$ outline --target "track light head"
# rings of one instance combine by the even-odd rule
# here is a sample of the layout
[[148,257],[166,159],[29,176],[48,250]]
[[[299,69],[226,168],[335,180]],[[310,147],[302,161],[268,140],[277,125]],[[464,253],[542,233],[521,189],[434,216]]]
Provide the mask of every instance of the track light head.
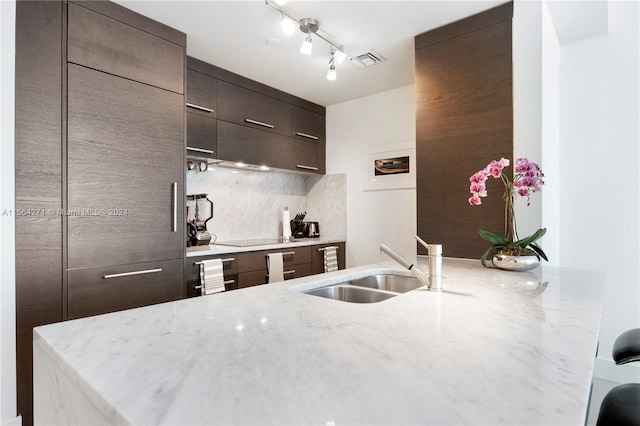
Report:
[[333,57],[338,64],[341,64],[344,60],[346,57],[346,55],[341,48],[340,50],[336,50],[333,54]]
[[285,16],[283,16],[283,18],[281,22],[281,28],[284,34],[288,35],[292,35],[295,31],[295,23],[289,18]]
[[300,53],[307,55],[311,55],[312,51],[312,41],[311,36],[309,33],[303,42],[300,49]]
[[331,81],[337,80],[336,79],[337,76],[335,66],[332,61],[328,72],[327,75],[327,79]]

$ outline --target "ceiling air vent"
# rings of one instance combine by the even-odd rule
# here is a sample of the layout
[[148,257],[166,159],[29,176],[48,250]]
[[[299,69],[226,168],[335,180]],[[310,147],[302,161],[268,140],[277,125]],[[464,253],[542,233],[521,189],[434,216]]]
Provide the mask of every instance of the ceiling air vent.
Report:
[[363,53],[351,58],[350,60],[352,63],[360,68],[365,68],[376,64],[387,60],[381,55],[373,50],[370,51]]

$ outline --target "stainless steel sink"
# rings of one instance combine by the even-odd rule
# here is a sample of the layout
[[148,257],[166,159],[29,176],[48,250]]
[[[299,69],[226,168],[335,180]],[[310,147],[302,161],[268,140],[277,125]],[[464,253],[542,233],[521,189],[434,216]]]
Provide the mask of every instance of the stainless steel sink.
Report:
[[418,288],[424,285],[416,278],[407,276],[384,274],[377,274],[349,281],[349,284],[356,286],[371,288],[381,290],[398,293],[404,293]]
[[316,296],[353,303],[371,303],[380,302],[423,286],[416,278],[396,275],[378,274],[306,291],[304,293]]

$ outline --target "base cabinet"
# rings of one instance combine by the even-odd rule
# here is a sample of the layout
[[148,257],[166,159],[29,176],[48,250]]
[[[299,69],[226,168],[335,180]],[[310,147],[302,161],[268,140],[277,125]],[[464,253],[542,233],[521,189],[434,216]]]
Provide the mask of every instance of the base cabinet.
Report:
[[316,245],[274,250],[263,250],[212,256],[186,257],[185,262],[185,279],[186,287],[184,291],[187,297],[199,296],[199,261],[208,259],[219,258],[223,259],[225,286],[226,291],[266,284],[269,279],[268,264],[268,254],[281,252],[283,256],[283,270],[285,280],[304,277],[324,272],[324,255],[323,248],[331,246],[338,246],[338,263],[339,269],[345,269],[345,243]]

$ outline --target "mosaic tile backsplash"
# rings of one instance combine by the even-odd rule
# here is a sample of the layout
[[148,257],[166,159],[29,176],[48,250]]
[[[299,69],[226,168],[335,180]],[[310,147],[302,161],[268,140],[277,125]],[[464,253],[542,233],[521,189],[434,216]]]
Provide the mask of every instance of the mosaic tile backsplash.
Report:
[[260,238],[275,238],[282,235],[282,212],[285,206],[289,208],[291,219],[298,213],[306,212],[305,221],[318,221],[322,238],[342,239],[346,238],[346,174],[317,176],[229,169],[224,167],[212,167],[206,172],[187,171],[187,194],[195,194],[206,193],[214,205],[214,217],[207,224],[209,232],[217,236],[218,241]]

